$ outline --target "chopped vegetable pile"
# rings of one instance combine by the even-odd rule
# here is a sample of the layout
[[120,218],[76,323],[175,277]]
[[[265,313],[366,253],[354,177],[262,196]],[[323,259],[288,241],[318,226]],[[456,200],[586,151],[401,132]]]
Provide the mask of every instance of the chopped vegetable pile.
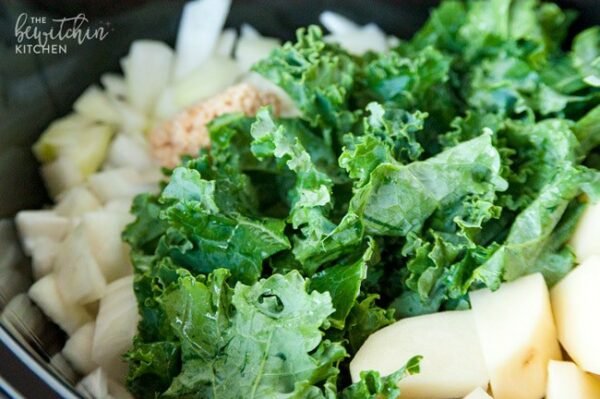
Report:
[[600,196],[600,153],[596,148],[600,142],[600,28],[590,28],[575,36],[569,49],[562,45],[575,14],[536,0],[445,1],[411,40],[401,41],[393,50],[356,55],[324,40],[317,26],[298,30],[296,41],[275,49],[252,69],[284,89],[300,111],[299,117],[276,117],[268,106],[259,110],[255,117],[237,113],[220,116],[208,124],[211,146],[170,171],[159,195],[142,194],[133,201],[135,220],[122,235],[130,247],[135,274],[134,285],[141,317],[133,347],[126,355],[129,364],[128,387],[137,397],[268,398],[398,398],[397,380],[418,370],[418,356],[390,377],[367,371],[358,383],[349,384],[348,361],[370,334],[398,319],[440,311],[470,308],[468,291],[486,286],[495,290],[504,282],[541,271],[550,287],[574,267],[575,258],[567,242],[587,201]]

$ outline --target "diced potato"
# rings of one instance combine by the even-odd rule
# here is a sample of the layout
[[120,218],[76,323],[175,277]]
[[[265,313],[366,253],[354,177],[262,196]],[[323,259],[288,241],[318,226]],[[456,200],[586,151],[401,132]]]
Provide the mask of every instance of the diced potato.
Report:
[[399,385],[404,399],[441,399],[461,397],[471,392],[474,388],[487,386],[489,380],[485,367],[473,320],[472,311],[451,311],[403,319],[371,335],[356,354],[350,364],[350,371],[353,381],[358,381],[361,371],[375,370],[384,375],[389,375],[405,364],[407,360],[416,355],[423,355],[420,373],[403,379]]
[[123,380],[127,370],[127,364],[119,357],[130,348],[137,328],[137,323],[139,318],[137,304],[133,289],[133,276],[128,276],[111,283],[108,287],[105,296],[101,299],[99,312],[97,317],[92,354],[93,360],[100,365],[118,382]]
[[578,266],[553,288],[551,292],[552,304],[557,327],[559,340],[569,355],[582,369],[600,375],[600,255],[594,255]]
[[492,397],[484,390],[480,387],[478,387],[478,388],[471,392],[471,393],[464,397],[464,399],[492,399]]
[[159,96],[166,87],[168,82],[171,80],[174,56],[173,50],[162,42],[147,40],[139,40],[132,43],[128,59],[128,64],[125,72],[127,88],[127,95],[128,101],[134,107],[142,112],[147,113],[152,110]]
[[80,224],[66,239],[63,243],[56,258],[54,267],[57,279],[57,284],[62,296],[66,302],[84,304],[92,302],[102,297],[106,289],[106,282],[99,265],[94,256],[88,240],[84,226]]
[[98,367],[91,358],[92,350],[92,346],[95,327],[95,323],[93,321],[82,326],[67,340],[63,349],[62,348],[62,353],[74,368],[77,371],[83,374],[88,374]]
[[592,255],[600,255],[600,202],[598,203],[588,205],[580,219],[573,235],[570,241],[570,245],[572,246],[579,264],[583,262]]
[[106,281],[109,283],[132,272],[127,259],[128,252],[126,249],[125,244],[121,239],[121,233],[126,225],[131,222],[132,217],[128,215],[116,212],[102,210],[87,213],[83,216],[81,224],[93,255],[99,266]]
[[495,399],[539,399],[544,396],[547,378],[547,364],[550,359],[558,360],[562,358],[556,334],[547,286],[542,275],[538,273],[523,277],[515,281],[503,284],[495,293],[487,289],[478,290],[470,293],[471,302],[478,334],[482,347],[483,356],[490,376],[492,393]]
[[90,192],[87,188],[81,186],[75,187],[65,192],[59,197],[58,202],[54,210],[59,215],[67,217],[78,217],[86,213],[97,209],[101,207],[101,204],[96,196]]
[[92,85],[85,90],[82,94],[75,102],[73,106],[74,110],[93,121],[102,122],[110,124],[119,124],[121,121],[121,115],[108,95],[104,92],[96,85]]
[[140,174],[134,168],[120,168],[100,172],[90,176],[88,180],[89,187],[102,202],[106,203],[112,200],[121,199],[130,199],[140,193],[152,191],[156,191],[158,185],[146,183]]
[[600,398],[600,380],[597,376],[593,376],[581,370],[573,362],[550,361],[548,367],[548,383],[546,395],[546,399],[589,399]]
[[67,334],[71,335],[81,326],[91,321],[91,317],[82,306],[75,304],[66,302],[61,296],[54,273],[51,273],[34,283],[29,290],[29,296],[42,310],[50,319],[61,327]]
[[46,186],[50,195],[54,198],[59,197],[61,193],[83,182],[84,178],[83,174],[73,160],[63,157],[42,166],[41,171]]
[[59,215],[55,212],[50,210],[29,210],[25,211],[20,211],[17,215],[15,219],[25,254],[30,256],[37,241],[44,239],[59,242],[63,240],[70,228],[70,223],[69,219]]
[[174,87],[174,95],[175,103],[178,108],[183,108],[221,92],[225,89],[233,84],[239,76],[241,72],[237,63],[230,58],[216,57],[212,57],[201,65],[192,71],[182,79],[177,81]]
[[185,76],[208,59],[213,54],[215,46],[221,33],[230,8],[231,0],[195,0],[187,3],[184,7],[177,35],[176,45],[177,59],[175,71],[175,77],[180,78]]

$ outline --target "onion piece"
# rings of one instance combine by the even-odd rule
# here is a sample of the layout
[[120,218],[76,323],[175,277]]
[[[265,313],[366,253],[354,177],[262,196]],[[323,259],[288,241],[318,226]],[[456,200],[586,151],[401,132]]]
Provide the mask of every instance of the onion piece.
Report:
[[247,71],[258,61],[268,56],[272,50],[280,45],[280,41],[278,39],[259,36],[260,37],[249,37],[247,34],[240,37],[237,43],[235,51],[235,58],[242,71]]
[[142,170],[156,166],[150,157],[147,142],[139,137],[133,136],[128,136],[120,133],[112,142],[108,152],[108,157],[105,163],[111,167],[131,167],[140,170]]
[[156,191],[158,187],[155,183],[151,183],[145,180],[141,174],[136,170],[132,168],[119,168],[104,171],[91,175],[88,179],[88,184],[93,193],[104,203],[106,203],[112,200],[126,198],[130,199],[139,193]]
[[215,55],[223,57],[231,57],[234,49],[237,38],[237,33],[234,28],[229,28],[223,30],[217,42],[215,50]]
[[231,0],[195,0],[187,3],[184,7],[177,35],[176,48],[177,58],[175,70],[175,78],[178,79],[183,77],[209,59],[214,49],[225,22],[231,4]]
[[25,254],[30,256],[38,240],[44,239],[57,242],[61,242],[65,237],[70,228],[71,223],[69,219],[59,215],[55,212],[51,210],[26,210],[18,213],[15,219],[16,224]]
[[139,318],[137,304],[133,289],[133,276],[127,276],[112,283],[108,286],[105,296],[101,299],[99,312],[97,318],[92,353],[92,359],[101,366],[117,381],[123,381],[127,371],[127,364],[121,359],[121,355],[131,347],[132,341],[137,329],[137,323]]
[[29,290],[29,296],[51,320],[57,324],[69,335],[73,334],[79,327],[91,321],[91,317],[81,305],[66,302],[62,297],[58,288],[55,274],[51,273],[34,283]]
[[64,158],[60,158],[52,162],[46,164],[42,166],[41,171],[42,176],[50,195],[51,196],[56,199],[62,193],[67,190],[76,186],[84,181],[84,176],[72,159]]
[[36,241],[36,242],[32,249],[32,269],[34,278],[38,279],[52,272],[54,268],[54,263],[60,248],[61,244],[53,240],[43,238]]
[[88,189],[81,186],[77,186],[63,193],[59,196],[57,205],[55,206],[54,210],[58,215],[66,217],[78,217],[86,213],[97,209],[101,207],[101,204],[96,196]]
[[121,239],[121,233],[127,224],[131,222],[133,217],[130,215],[103,210],[86,213],[82,218],[81,225],[92,253],[107,283],[109,283],[124,276],[131,274],[132,270],[129,265],[127,258],[128,254],[125,243]]
[[361,27],[354,22],[340,14],[330,11],[324,11],[319,15],[319,20],[324,27],[330,32],[335,35],[340,34],[347,34],[359,30]]
[[127,95],[127,85],[123,76],[111,73],[106,73],[101,76],[100,80],[104,88],[109,96],[120,99],[125,99]]
[[83,374],[87,374],[96,369],[98,365],[94,363],[91,357],[92,346],[95,327],[95,322],[90,322],[80,327],[66,342],[62,350],[62,353],[75,370]]
[[152,110],[159,96],[163,91],[171,79],[173,66],[174,54],[172,50],[165,44],[161,42],[148,40],[138,40],[132,44],[128,58],[127,68],[125,73],[127,88],[127,98],[129,103],[135,108],[147,114]]
[[106,281],[99,265],[93,254],[84,226],[80,224],[69,235],[62,244],[56,257],[54,266],[57,284],[62,296],[67,302],[72,303],[84,304],[92,302],[100,298],[104,295],[106,288]]
[[369,24],[362,27],[357,30],[340,34],[332,34],[323,38],[327,42],[337,43],[352,54],[361,55],[368,51],[383,52],[388,51],[387,43],[387,39],[385,35],[377,25],[373,24]]
[[85,90],[75,102],[73,106],[73,109],[80,114],[94,121],[103,122],[111,124],[119,124],[121,121],[121,116],[119,112],[111,101],[108,95],[101,90],[98,86],[92,85]]
[[183,108],[203,99],[207,98],[220,92],[234,83],[240,74],[240,70],[238,64],[229,58],[221,57],[213,57],[195,69],[184,78],[175,83],[174,90],[175,103],[178,108]]

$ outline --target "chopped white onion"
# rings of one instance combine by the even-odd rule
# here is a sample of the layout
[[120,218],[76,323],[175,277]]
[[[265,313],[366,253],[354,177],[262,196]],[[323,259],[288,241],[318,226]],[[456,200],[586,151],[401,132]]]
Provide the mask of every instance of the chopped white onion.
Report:
[[274,38],[260,37],[251,37],[247,36],[241,36],[237,43],[235,51],[235,58],[239,65],[241,70],[247,71],[258,61],[268,56],[272,50],[280,45],[280,41]]
[[26,255],[31,255],[37,241],[41,239],[45,239],[59,242],[63,240],[70,228],[71,223],[68,218],[59,215],[55,212],[51,210],[26,210],[18,213],[15,219],[16,225],[23,245],[23,249]]
[[134,168],[120,168],[103,171],[92,175],[88,178],[88,184],[93,193],[104,203],[117,199],[131,198],[140,193],[149,191],[151,192],[156,191],[156,185],[145,182],[140,174]]
[[212,57],[176,83],[174,87],[175,102],[178,108],[182,108],[190,105],[200,100],[205,99],[218,93],[234,83],[240,74],[240,70],[238,64],[230,58],[218,57]]
[[72,334],[81,326],[91,321],[91,317],[81,305],[66,302],[59,292],[55,275],[52,273],[37,281],[29,288],[29,296],[51,320],[57,324],[68,334]]
[[177,79],[185,76],[208,59],[212,54],[223,27],[230,8],[231,0],[196,0],[187,3],[184,7],[177,35],[176,47],[177,57],[175,72],[175,76]]
[[132,221],[132,216],[126,214],[104,210],[90,212],[83,215],[81,224],[95,260],[96,260],[105,279],[109,283],[117,279],[130,274],[132,272],[127,261],[128,252],[125,247],[125,243],[121,239],[121,233],[127,224]]
[[330,11],[325,11],[320,15],[319,19],[322,25],[330,32],[335,35],[340,34],[347,34],[356,31],[361,28],[356,23],[345,17],[340,14]]
[[83,374],[88,374],[98,367],[91,358],[93,338],[95,327],[95,322],[90,322],[80,327],[66,342],[62,350],[62,353],[75,370]]
[[77,391],[85,398],[93,399],[102,398],[110,398],[108,390],[108,378],[105,371],[100,368],[98,368],[83,378],[76,386]]
[[150,157],[147,142],[140,138],[135,136],[128,136],[120,133],[112,142],[109,150],[106,162],[112,167],[131,167],[140,170],[156,166]]
[[54,210],[58,215],[68,217],[78,217],[87,212],[95,210],[101,207],[101,204],[96,196],[93,194],[86,188],[82,186],[77,186],[61,194],[58,200],[58,202]]
[[334,34],[324,37],[324,40],[328,42],[338,43],[349,52],[357,55],[361,55],[368,51],[383,52],[387,51],[387,39],[385,35],[377,25],[373,24],[369,24],[357,30],[344,33]]
[[104,295],[106,288],[106,281],[96,258],[94,257],[93,252],[86,234],[86,230],[82,223],[73,230],[66,239],[63,243],[62,243],[55,261],[54,267],[57,285],[61,293],[66,302],[84,304],[92,302],[100,298]]
[[148,40],[138,40],[133,43],[130,50],[127,68],[125,76],[127,85],[127,98],[129,103],[134,107],[142,112],[147,113],[154,109],[154,106],[159,96],[163,91],[171,79],[174,56],[173,51],[165,44],[161,42]]
[[154,112],[154,116],[158,122],[165,120],[177,113],[180,109],[175,100],[175,95],[173,87],[167,87],[159,97]]
[[115,98],[122,99],[126,98],[127,94],[127,85],[123,76],[111,73],[106,73],[101,76],[100,80],[107,93],[111,96]]
[[52,197],[56,198],[63,192],[81,183],[84,179],[83,175],[75,163],[70,158],[58,158],[58,159],[42,166],[41,171],[42,176],[49,193]]
[[215,55],[223,57],[231,57],[234,49],[237,37],[237,33],[234,28],[229,28],[223,30],[217,42],[215,50]]
[[105,295],[100,302],[100,307],[96,322],[92,355],[93,360],[100,365],[117,381],[123,380],[127,370],[127,364],[121,359],[121,355],[131,347],[132,341],[137,329],[137,323],[139,318],[137,304],[133,289],[133,276],[128,276],[111,283],[108,287]]
[[34,278],[38,279],[52,272],[53,270],[55,260],[61,245],[59,242],[46,238],[43,238],[36,241],[32,248],[32,269]]
[[121,122],[121,116],[119,112],[115,107],[114,103],[110,100],[109,96],[105,93],[96,85],[92,85],[86,89],[83,93],[75,102],[73,106],[74,110],[92,120],[105,123],[118,124]]

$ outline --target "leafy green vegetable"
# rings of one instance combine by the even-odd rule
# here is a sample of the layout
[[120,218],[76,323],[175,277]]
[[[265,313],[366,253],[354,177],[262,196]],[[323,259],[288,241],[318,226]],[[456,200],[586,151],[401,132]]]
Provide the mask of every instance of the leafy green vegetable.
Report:
[[584,82],[591,86],[600,87],[600,28],[596,26],[588,29],[578,34],[573,42],[572,56],[574,65],[579,71],[583,78]]
[[297,33],[297,44],[287,43],[283,46],[274,50],[270,57],[258,62],[253,69],[282,87],[291,97],[295,101],[303,116],[313,126],[319,126],[323,131],[324,137],[331,139],[331,131],[338,131],[344,133],[354,122],[355,117],[347,108],[348,99],[354,84],[354,78],[356,64],[350,55],[337,46],[323,42],[321,29],[312,26],[307,29],[300,28]]
[[252,68],[287,92],[301,113],[298,117],[278,118],[265,107],[254,116],[223,114],[208,124],[212,146],[167,173],[160,195],[139,195],[131,208],[136,218],[122,234],[130,245],[135,274],[134,287],[141,317],[133,347],[125,356],[130,365],[128,388],[140,398],[399,398],[398,379],[418,371],[418,357],[389,377],[370,370],[352,385],[348,372],[348,358],[356,353],[370,334],[400,318],[469,307],[469,290],[490,287],[539,271],[552,286],[574,267],[574,257],[567,243],[587,202],[600,198],[599,154],[600,136],[600,30],[596,26],[576,35],[570,50],[562,44],[575,13],[537,0],[444,1],[415,36],[384,52],[352,55],[338,45],[326,43],[318,26],[298,30],[296,43],[285,43]]
[[580,144],[579,153],[584,155],[590,153],[589,152],[600,144],[600,106],[597,106],[589,112],[574,125],[573,131]]
[[311,280],[311,287],[320,292],[329,292],[331,296],[335,311],[330,320],[335,327],[343,330],[345,321],[353,306],[360,292],[361,283],[366,277],[368,264],[374,262],[375,253],[377,249],[373,247],[376,245],[372,239],[368,247],[362,257],[349,266],[343,263],[328,268],[314,275]]
[[419,365],[421,358],[417,356],[409,360],[406,365],[390,375],[382,377],[378,372],[374,371],[362,372],[360,381],[346,388],[341,394],[341,399],[395,399],[400,398],[401,393],[398,387],[398,381],[407,376],[419,373],[420,369]]
[[491,143],[491,135],[485,134],[478,138],[460,144],[436,156],[421,162],[414,162],[405,166],[382,163],[372,172],[370,182],[357,191],[351,202],[351,207],[364,218],[367,232],[377,235],[404,236],[411,232],[419,231],[428,217],[432,215],[442,204],[458,200],[469,194],[475,194],[490,190],[506,190],[506,182],[499,176],[500,158],[498,153]]
[[[481,279],[489,288],[497,289],[503,279],[509,281],[538,270],[540,261],[547,262],[548,258],[547,245],[561,245],[552,234],[571,201],[582,192],[586,184],[598,184],[600,180],[600,174],[584,169],[571,168],[559,172],[554,181],[544,187],[540,194],[533,203],[517,216],[504,243],[474,274],[474,279]],[[552,269],[541,270],[556,279],[552,274]],[[561,267],[565,267],[560,262],[555,264]]]

